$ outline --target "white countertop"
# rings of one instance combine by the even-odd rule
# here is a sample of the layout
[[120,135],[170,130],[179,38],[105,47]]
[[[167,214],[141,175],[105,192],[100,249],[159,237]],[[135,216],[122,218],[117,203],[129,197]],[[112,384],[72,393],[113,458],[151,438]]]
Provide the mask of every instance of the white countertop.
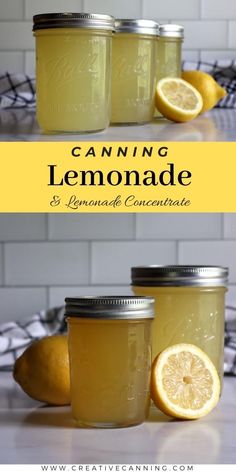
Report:
[[155,463],[162,464],[171,463],[184,464],[207,463],[212,464],[217,463],[222,464],[227,463],[236,464],[236,378],[225,378],[223,394],[219,404],[213,412],[203,419],[194,421],[175,421],[155,410],[148,421],[142,425],[129,428],[108,430],[82,429],[75,428],[71,416],[69,407],[48,407],[38,403],[27,397],[14,381],[11,374],[0,372],[0,464],[16,463],[20,464],[24,463],[45,464],[50,463],[61,464],[66,463],[70,464],[143,463]]
[[222,141],[229,142],[236,141],[236,109],[215,109],[203,115],[188,123],[176,124],[164,119],[159,119],[149,124],[136,126],[112,126],[103,132],[84,134],[83,135],[73,134],[47,135],[40,131],[35,118],[35,111],[24,109],[6,109],[0,111],[0,141],[100,141],[193,141]]

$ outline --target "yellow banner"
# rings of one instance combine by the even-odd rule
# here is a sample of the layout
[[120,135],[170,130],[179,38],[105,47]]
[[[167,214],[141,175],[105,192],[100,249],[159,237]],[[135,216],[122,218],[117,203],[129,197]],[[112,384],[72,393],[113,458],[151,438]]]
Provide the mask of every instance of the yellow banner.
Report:
[[235,184],[236,176],[236,143],[212,143],[106,142],[20,143],[0,143],[1,159],[0,186],[0,212],[7,212],[186,212],[236,212]]

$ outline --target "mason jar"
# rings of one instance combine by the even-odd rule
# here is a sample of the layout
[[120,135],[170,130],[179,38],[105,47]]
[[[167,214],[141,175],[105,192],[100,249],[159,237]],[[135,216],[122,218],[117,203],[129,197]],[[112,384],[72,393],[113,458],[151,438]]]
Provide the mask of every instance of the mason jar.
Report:
[[109,125],[110,117],[111,58],[112,34],[114,27],[114,18],[106,15],[79,13],[52,13],[33,16],[34,24],[33,28],[36,39],[36,83],[37,117],[40,127],[46,132],[89,132],[102,130]]
[[213,266],[180,266],[143,266],[132,268],[132,281],[133,291],[135,295],[151,296],[155,298],[155,318],[153,326],[153,339],[152,346],[153,358],[164,349],[172,345],[180,343],[190,343],[198,346],[208,355],[216,367],[221,379],[223,375],[224,326],[225,297],[228,274],[228,268]]
[[112,72],[112,106],[111,123],[136,124],[148,122],[152,120],[154,113],[154,99],[156,79],[156,51],[158,31],[158,25],[155,21],[138,19],[117,19],[115,23],[115,33],[113,37]]
[[137,297],[107,297],[100,297],[66,298],[66,317],[68,325],[68,334],[71,386],[71,400],[73,416],[79,426],[101,427],[105,428],[114,427],[125,427],[141,423],[147,418],[149,407],[149,391],[151,360],[151,326],[154,314],[154,302],[153,298]]
[[[180,25],[170,24],[163,24],[159,26],[159,36],[157,44],[156,69],[157,81],[158,81],[166,77],[180,78],[182,69],[182,44],[184,40],[184,27]],[[155,116],[162,116],[156,109]]]

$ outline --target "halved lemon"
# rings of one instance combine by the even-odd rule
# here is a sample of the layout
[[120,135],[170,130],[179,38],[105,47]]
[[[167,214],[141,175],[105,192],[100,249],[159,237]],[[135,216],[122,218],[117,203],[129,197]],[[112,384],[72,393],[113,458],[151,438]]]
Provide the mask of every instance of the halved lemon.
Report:
[[157,407],[166,414],[173,417],[185,419],[196,419],[205,416],[215,407],[219,400],[220,392],[220,380],[216,368],[210,359],[201,349],[194,345],[190,344],[176,344],[166,349],[159,354],[154,361],[152,366],[151,383],[151,397]]
[[164,78],[157,82],[155,100],[157,110],[165,117],[176,122],[185,122],[193,119],[201,112],[203,105],[202,97],[198,90],[189,83],[182,79],[178,78]]

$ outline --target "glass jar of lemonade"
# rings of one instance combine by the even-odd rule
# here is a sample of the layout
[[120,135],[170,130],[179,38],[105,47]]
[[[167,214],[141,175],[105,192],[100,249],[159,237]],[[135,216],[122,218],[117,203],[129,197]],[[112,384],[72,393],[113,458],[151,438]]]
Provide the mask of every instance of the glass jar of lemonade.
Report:
[[37,116],[40,127],[44,130],[50,132],[89,132],[102,130],[109,125],[110,117],[111,56],[112,34],[114,27],[114,18],[106,15],[71,13],[55,13],[50,14],[42,14],[34,16],[34,35],[36,39],[36,82]]
[[153,20],[118,19],[115,23],[115,33],[113,37],[112,72],[112,105],[111,122],[127,124],[148,122],[152,120],[154,113],[154,98],[156,78],[156,52],[158,29],[158,24]]
[[157,45],[157,80],[166,77],[180,77],[182,68],[182,45],[184,38],[184,30],[183,26],[171,24],[165,24],[159,26],[159,37]]
[[153,341],[152,346],[153,358],[161,351],[167,347],[179,343],[188,343],[195,344],[208,354],[215,365],[221,379],[223,374],[224,323],[224,317],[225,297],[228,274],[228,268],[209,266],[144,266],[132,268],[132,284],[135,295],[151,296],[155,298],[155,317],[153,327]]
[[149,390],[151,359],[151,324],[154,314],[154,299],[144,297],[122,297],[98,297],[66,298],[66,315],[68,326],[69,356],[70,360],[71,394],[72,413],[74,418],[79,426],[102,427],[124,427],[138,424],[144,421],[147,416],[149,408]]
[[[184,38],[184,30],[183,26],[179,25],[169,24],[164,24],[159,26],[159,36],[157,44],[157,57],[156,61],[157,75],[157,81],[163,78],[168,77],[172,77],[176,78],[181,77],[182,63],[182,45]],[[161,116],[161,114],[157,111],[155,111],[155,116]]]

